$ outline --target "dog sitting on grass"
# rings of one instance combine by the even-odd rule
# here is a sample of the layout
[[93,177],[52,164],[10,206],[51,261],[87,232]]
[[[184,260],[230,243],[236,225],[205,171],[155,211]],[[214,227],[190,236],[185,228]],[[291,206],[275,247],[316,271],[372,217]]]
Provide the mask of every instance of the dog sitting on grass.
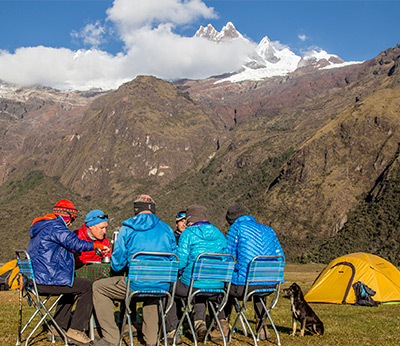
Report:
[[305,300],[300,286],[294,283],[288,288],[283,290],[284,294],[289,295],[291,303],[292,319],[292,324],[293,330],[291,336],[295,336],[297,327],[297,320],[301,325],[301,336],[303,337],[305,334],[305,330],[309,331],[312,335],[324,335],[324,326],[322,322],[315,313],[309,305]]

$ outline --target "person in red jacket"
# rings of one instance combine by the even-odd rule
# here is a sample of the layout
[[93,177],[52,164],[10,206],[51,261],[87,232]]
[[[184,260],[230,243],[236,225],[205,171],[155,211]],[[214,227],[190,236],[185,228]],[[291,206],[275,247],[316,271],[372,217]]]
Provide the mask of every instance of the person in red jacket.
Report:
[[[80,239],[88,241],[92,241],[96,244],[102,244],[104,247],[103,253],[103,257],[111,257],[109,241],[106,236],[106,233],[108,225],[108,216],[103,211],[95,209],[91,211],[86,215],[85,222],[81,228],[75,230],[75,233]],[[86,251],[88,252],[77,253],[75,259],[75,267],[78,268],[82,267],[85,263],[96,261],[101,261],[101,257],[96,254],[95,251]]]

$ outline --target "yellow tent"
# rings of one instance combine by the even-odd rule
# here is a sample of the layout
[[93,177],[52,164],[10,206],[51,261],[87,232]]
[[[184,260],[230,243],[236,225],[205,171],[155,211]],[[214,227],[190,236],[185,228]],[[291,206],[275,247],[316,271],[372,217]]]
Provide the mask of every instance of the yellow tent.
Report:
[[0,269],[0,281],[2,281],[8,285],[8,288],[13,289],[18,289],[19,287],[18,277],[19,269],[17,265],[17,259],[10,261],[3,265]]
[[305,296],[306,302],[334,303],[339,304],[354,304],[356,299],[352,285],[358,281],[362,281],[369,287],[373,289],[377,293],[372,297],[375,301],[383,303],[400,303],[400,271],[393,265],[389,262],[375,255],[364,253],[353,253],[335,259],[322,271],[313,284],[311,288]]

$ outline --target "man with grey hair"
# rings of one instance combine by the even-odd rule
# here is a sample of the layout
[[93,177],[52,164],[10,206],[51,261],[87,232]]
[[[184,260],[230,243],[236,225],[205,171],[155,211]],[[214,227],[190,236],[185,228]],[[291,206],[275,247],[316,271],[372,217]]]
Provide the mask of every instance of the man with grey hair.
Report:
[[[176,253],[177,248],[174,234],[172,229],[155,215],[155,201],[148,195],[140,195],[134,202],[134,210],[135,216],[123,221],[114,248],[111,258],[111,268],[117,272],[122,270],[128,265],[132,255],[139,251],[168,252]],[[93,285],[93,301],[96,314],[103,336],[100,340],[95,341],[94,346],[111,346],[118,345],[120,336],[120,332],[114,320],[114,316],[113,299],[121,300],[125,298],[125,293],[127,288],[126,277],[122,276],[116,276],[96,281]],[[146,346],[151,346],[156,345],[158,336],[159,320],[157,300],[153,299],[149,299],[143,302],[143,321],[142,330]],[[144,284],[140,282],[131,282],[131,289],[142,289]],[[157,289],[157,283],[152,288]]]

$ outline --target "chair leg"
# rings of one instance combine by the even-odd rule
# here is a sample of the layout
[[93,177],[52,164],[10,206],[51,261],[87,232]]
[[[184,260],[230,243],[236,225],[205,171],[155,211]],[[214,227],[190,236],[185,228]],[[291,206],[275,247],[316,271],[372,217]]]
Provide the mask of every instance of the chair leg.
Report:
[[[37,304],[36,304],[34,299],[27,293],[28,294],[27,299],[31,303],[28,305],[32,305],[34,306],[36,310],[35,311],[29,319],[28,321],[24,326],[21,331],[21,335],[39,312],[41,316],[43,316],[41,313],[39,308]],[[47,299],[43,302],[46,303]]]
[[93,313],[92,313],[90,318],[89,327],[89,336],[92,341],[96,340],[95,339],[94,334],[95,322],[95,318]]
[[[31,321],[36,315],[36,314],[40,314],[41,318],[34,328],[31,332],[26,340],[25,345],[28,346],[29,342],[29,340],[36,331],[40,325],[44,322],[50,330],[50,326],[46,320],[46,316],[47,318],[48,316],[53,324],[63,337],[65,342],[65,345],[68,346],[68,343],[67,338],[65,334],[58,325],[57,323],[51,314],[51,312],[55,306],[56,306],[60,299],[61,299],[62,295],[60,295],[49,308],[50,309],[46,308],[45,304],[48,300],[50,297],[49,295],[43,302],[38,300],[37,304],[32,300],[34,306],[35,306],[36,310],[34,314],[33,314],[31,318],[25,326],[22,331],[24,331]],[[42,308],[44,311],[44,313],[41,312]]]
[[239,319],[243,332],[245,337],[249,336],[248,335],[246,326],[242,316],[241,314]]
[[277,339],[277,345],[279,346],[281,345],[280,340],[279,334],[271,317],[269,312],[270,310],[271,309],[267,309],[266,305],[263,299],[259,299],[262,304],[265,312],[264,315],[261,320],[260,325],[257,332],[257,336],[258,336],[260,331],[264,324],[265,316],[266,314],[268,318],[276,335]]
[[184,299],[181,299],[182,305],[184,309],[183,314],[177,326],[175,334],[173,338],[173,346],[177,345],[176,344],[176,338],[177,334],[180,330],[180,328],[182,325],[186,317],[189,327],[193,336],[193,339],[195,346],[197,346],[197,339],[193,324],[192,324],[189,313],[190,311],[189,307],[190,308],[188,304],[186,304]]
[[246,330],[247,328],[250,332],[252,336],[254,343],[255,346],[257,346],[257,338],[250,325],[243,311],[244,311],[244,307],[240,305],[238,300],[239,299],[235,298],[235,307],[237,314],[237,316],[234,323],[230,329],[228,340],[230,343],[234,329],[238,321],[240,320],[243,329],[246,334],[245,335],[247,336]]
[[[167,336],[166,329],[165,315],[164,310],[162,298],[161,297],[159,301],[160,309],[160,314],[161,322],[160,329],[162,329],[163,334],[164,338],[164,345],[167,346],[168,346]],[[161,330],[160,330],[159,335],[161,334]]]
[[127,313],[125,310],[124,314],[121,327],[120,334],[119,346],[123,345],[122,344],[123,336],[124,327],[126,323],[127,317]]
[[[226,340],[222,327],[218,318],[218,315],[215,308],[213,303],[211,302],[209,302],[209,307],[210,305],[213,315],[213,319],[212,319],[210,327],[211,327],[214,321],[215,320],[219,329],[220,330],[223,341],[224,346],[226,346]],[[204,340],[204,344],[206,344],[206,339],[208,335],[210,328],[208,330]]]
[[[132,323],[131,324],[130,310],[127,309],[127,319],[129,334],[130,342],[130,346],[132,346],[134,345],[133,340]],[[121,330],[122,328],[122,333],[123,333],[123,329],[125,325],[126,324],[123,324]],[[123,334],[122,335],[123,338]]]

